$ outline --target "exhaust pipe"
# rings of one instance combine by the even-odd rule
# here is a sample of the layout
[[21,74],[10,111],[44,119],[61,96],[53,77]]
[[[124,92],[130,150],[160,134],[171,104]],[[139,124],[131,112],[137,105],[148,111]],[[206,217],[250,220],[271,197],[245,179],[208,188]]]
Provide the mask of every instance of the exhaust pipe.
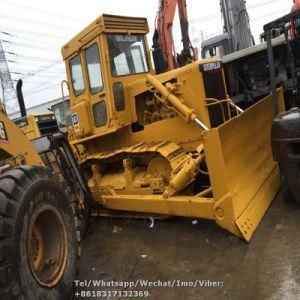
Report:
[[21,116],[22,117],[28,116],[27,115],[26,108],[25,106],[24,99],[22,91],[22,85],[23,83],[21,79],[19,79],[17,83],[16,88],[17,97],[19,105]]

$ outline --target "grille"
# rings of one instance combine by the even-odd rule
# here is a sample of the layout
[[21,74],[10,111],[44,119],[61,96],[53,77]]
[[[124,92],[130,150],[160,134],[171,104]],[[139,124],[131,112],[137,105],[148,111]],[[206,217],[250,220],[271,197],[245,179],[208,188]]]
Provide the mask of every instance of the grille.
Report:
[[132,31],[136,31],[148,33],[148,27],[147,20],[144,18],[142,18],[120,17],[111,15],[103,15],[104,24],[105,30],[121,30],[122,32],[127,30]]
[[[211,63],[201,64],[199,66],[200,71],[202,74],[203,82],[206,98],[214,98],[219,100],[226,99],[226,88],[225,88],[223,75],[221,62],[215,62]],[[218,104],[208,107],[209,114],[211,125],[211,127],[216,127],[223,123],[223,117],[221,105],[222,105],[225,117],[226,121],[229,118],[227,110],[227,106],[225,102],[221,104]]]
[[47,120],[39,120],[37,123],[38,126],[40,131],[40,134],[43,135],[54,133],[59,131],[58,125],[56,120],[54,119],[51,119]]

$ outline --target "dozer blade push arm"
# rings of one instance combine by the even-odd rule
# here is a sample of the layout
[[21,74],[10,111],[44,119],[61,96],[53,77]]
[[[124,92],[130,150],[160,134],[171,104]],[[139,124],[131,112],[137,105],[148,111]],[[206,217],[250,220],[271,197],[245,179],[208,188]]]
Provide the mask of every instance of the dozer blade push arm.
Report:
[[161,104],[168,106],[168,104],[171,104],[172,106],[185,121],[186,123],[193,122],[197,124],[201,129],[208,130],[208,129],[200,120],[195,113],[194,110],[185,105],[176,95],[169,90],[158,80],[153,75],[149,74],[146,77],[146,78],[149,84],[153,86],[161,95],[161,97],[156,98],[158,99],[163,103]]

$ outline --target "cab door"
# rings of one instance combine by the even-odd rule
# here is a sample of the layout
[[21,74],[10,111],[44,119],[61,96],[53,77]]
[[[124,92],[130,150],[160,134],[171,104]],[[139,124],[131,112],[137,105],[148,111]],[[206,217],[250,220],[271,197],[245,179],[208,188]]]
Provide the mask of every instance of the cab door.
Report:
[[105,84],[103,79],[102,64],[100,48],[100,44],[99,37],[97,37],[83,47],[82,54],[84,58],[86,75],[87,77],[87,87],[88,91],[91,110],[93,134],[100,134],[108,129],[109,117],[109,111],[107,95]]

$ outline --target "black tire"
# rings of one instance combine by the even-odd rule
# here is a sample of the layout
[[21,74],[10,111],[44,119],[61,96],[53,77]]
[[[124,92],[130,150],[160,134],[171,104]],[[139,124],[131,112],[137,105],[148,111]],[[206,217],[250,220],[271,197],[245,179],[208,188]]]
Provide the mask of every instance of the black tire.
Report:
[[283,198],[286,202],[290,202],[295,201],[294,197],[291,190],[288,185],[288,183],[283,174],[281,174],[281,189],[283,197]]
[[[0,299],[71,299],[74,277],[75,279],[79,248],[79,239],[74,212],[59,183],[48,170],[42,167],[24,166],[9,170],[0,175]],[[57,244],[63,246],[54,248],[49,246],[57,237]],[[38,240],[35,235],[34,226],[38,227]],[[35,265],[37,256],[42,263]],[[57,227],[59,235],[52,229]],[[48,276],[54,280],[48,283]],[[51,257],[60,257],[54,259]]]

